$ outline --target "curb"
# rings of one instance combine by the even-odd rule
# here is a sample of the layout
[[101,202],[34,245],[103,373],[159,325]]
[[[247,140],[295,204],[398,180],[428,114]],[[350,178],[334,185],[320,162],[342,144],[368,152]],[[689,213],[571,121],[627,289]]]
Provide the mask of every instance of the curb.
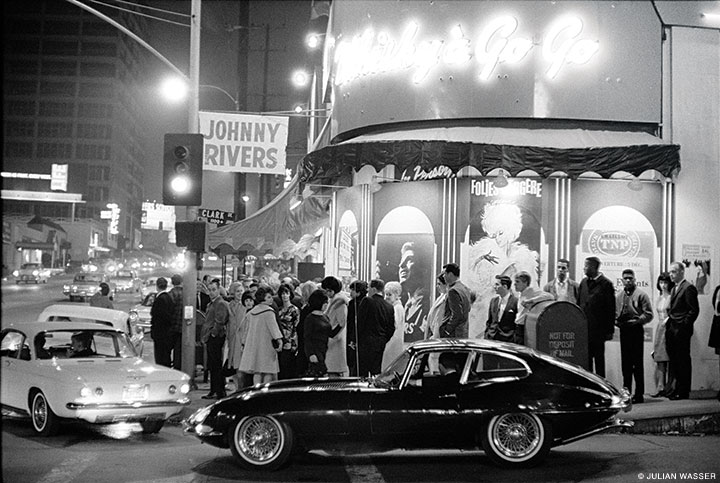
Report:
[[703,414],[679,416],[671,416],[652,418],[634,420],[634,427],[629,429],[628,432],[633,434],[680,435],[715,435],[720,434],[720,413],[715,413],[711,414]]

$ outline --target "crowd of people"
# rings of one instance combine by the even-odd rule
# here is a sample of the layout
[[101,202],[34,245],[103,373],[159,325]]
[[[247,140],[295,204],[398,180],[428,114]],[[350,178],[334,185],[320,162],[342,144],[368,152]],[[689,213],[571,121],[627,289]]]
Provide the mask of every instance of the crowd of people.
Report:
[[[197,308],[206,315],[201,338],[206,350],[211,390],[204,398],[211,399],[226,396],[226,378],[231,377],[236,388],[282,379],[329,376],[371,376],[379,373],[404,350],[407,312],[401,301],[403,287],[399,282],[374,279],[368,282],[356,280],[348,285],[348,296],[339,278],[328,276],[320,280],[301,283],[294,277],[284,277],[277,288],[250,278],[234,282],[225,290],[218,279],[198,281]],[[489,305],[484,335],[486,339],[523,344],[525,340],[525,322],[532,308],[542,301],[566,301],[578,305],[587,319],[590,370],[605,376],[605,343],[613,338],[615,327],[619,328],[623,385],[634,392],[633,402],[643,402],[644,387],[643,358],[644,325],[658,317],[652,356],[656,364],[654,397],[667,397],[673,400],[689,398],[691,373],[690,340],[693,324],[699,313],[696,287],[685,280],[683,263],[673,263],[669,272],[661,274],[656,282],[659,295],[654,313],[650,296],[637,285],[634,271],[628,268],[622,272],[623,290],[616,292],[613,283],[600,272],[601,260],[589,256],[584,263],[584,278],[578,283],[569,277],[570,262],[564,258],[558,261],[555,278],[540,289],[527,271],[516,272],[513,278],[503,274],[495,276],[495,295]],[[436,279],[436,295],[420,328],[424,338],[467,338],[469,313],[475,296],[460,279],[458,264],[448,263]],[[157,282],[158,296],[151,312],[156,363],[179,368],[182,332],[182,278],[177,274],[172,277],[173,290],[167,291],[167,280],[161,277]],[[720,352],[719,330],[712,330],[710,345]],[[717,289],[713,301],[716,321],[720,318],[719,298]]]

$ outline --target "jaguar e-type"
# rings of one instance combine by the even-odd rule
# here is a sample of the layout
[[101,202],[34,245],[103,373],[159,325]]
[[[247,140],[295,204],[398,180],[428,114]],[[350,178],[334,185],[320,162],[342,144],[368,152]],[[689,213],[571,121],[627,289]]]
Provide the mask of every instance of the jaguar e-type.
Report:
[[273,470],[287,463],[294,451],[321,449],[365,452],[401,448],[482,448],[492,461],[502,466],[520,467],[538,464],[545,458],[552,447],[567,443],[613,428],[629,427],[633,424],[617,419],[617,413],[631,409],[630,394],[625,390],[619,390],[606,380],[575,365],[522,346],[481,340],[443,339],[413,343],[383,373],[371,378],[331,378],[286,380],[267,383],[242,390],[197,411],[184,422],[185,431],[216,447],[229,448],[240,464],[249,468]]

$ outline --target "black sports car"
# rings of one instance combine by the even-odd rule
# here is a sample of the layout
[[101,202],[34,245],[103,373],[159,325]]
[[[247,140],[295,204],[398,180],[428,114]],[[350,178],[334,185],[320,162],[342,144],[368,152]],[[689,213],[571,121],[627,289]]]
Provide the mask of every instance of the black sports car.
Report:
[[504,466],[531,466],[541,462],[552,447],[574,441],[608,429],[633,425],[616,418],[617,413],[631,408],[630,394],[625,390],[620,391],[606,380],[579,367],[522,346],[481,340],[444,339],[418,342],[412,345],[382,373],[370,379],[344,378],[296,379],[269,383],[242,390],[196,412],[184,422],[185,430],[206,443],[222,448],[229,448],[242,465],[249,468],[274,470],[286,463],[294,451],[318,449],[373,451],[400,448],[482,448],[495,463]]

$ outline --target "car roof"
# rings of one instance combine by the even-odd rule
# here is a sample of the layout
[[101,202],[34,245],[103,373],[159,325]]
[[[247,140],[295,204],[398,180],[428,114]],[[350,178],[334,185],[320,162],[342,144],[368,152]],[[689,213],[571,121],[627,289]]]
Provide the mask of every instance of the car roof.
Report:
[[3,330],[12,329],[18,330],[28,335],[32,335],[46,331],[60,331],[87,330],[102,331],[123,332],[117,328],[95,323],[89,322],[55,321],[50,325],[45,322],[37,321],[30,321],[28,322],[12,322],[3,327]]
[[59,304],[55,304],[45,308],[38,317],[38,321],[46,322],[50,316],[73,317],[101,320],[112,322],[117,322],[124,324],[128,317],[127,313],[119,310],[83,305]]
[[528,356],[532,356],[536,355],[536,351],[528,347],[505,342],[501,342],[484,339],[459,339],[449,338],[447,339],[432,339],[415,342],[409,347],[414,351],[452,349],[463,350],[491,349],[513,354],[522,354]]

